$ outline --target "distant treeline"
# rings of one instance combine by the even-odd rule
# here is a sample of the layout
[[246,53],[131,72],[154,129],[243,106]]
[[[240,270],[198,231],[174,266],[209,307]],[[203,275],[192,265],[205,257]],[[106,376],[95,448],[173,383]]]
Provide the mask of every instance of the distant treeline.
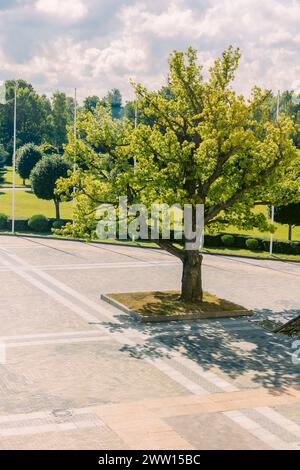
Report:
[[[31,84],[23,80],[18,80],[17,95],[17,149],[28,143],[39,145],[47,143],[53,146],[57,149],[57,153],[63,153],[63,146],[67,141],[67,125],[73,123],[74,115],[74,98],[66,95],[66,93],[56,90],[49,99],[45,94],[38,94]],[[6,88],[6,104],[0,104],[0,158],[5,156],[6,162],[11,163],[13,144],[13,118],[14,92],[15,82],[10,80],[5,82]],[[79,106],[79,110],[93,111],[99,101],[104,105],[110,104],[112,110],[112,114],[115,119],[121,118],[124,113],[124,109],[122,106],[122,97],[119,89],[113,89],[102,98],[95,96],[88,96],[84,101],[83,106]]]
[[[21,79],[18,81],[17,96],[17,149],[29,142],[37,145],[49,144],[55,147],[58,153],[63,153],[63,146],[67,141],[67,126],[73,122],[74,116],[74,98],[58,90],[49,98],[45,95],[38,94],[31,84]],[[13,143],[13,125],[14,81],[8,80],[6,84],[6,104],[0,104],[0,160],[5,158],[7,163],[11,163]],[[122,100],[122,95],[118,89],[111,89],[104,97],[92,96],[87,96],[78,110],[93,112],[99,102],[105,106],[110,105],[113,119],[127,118],[134,123],[134,103],[129,101],[124,104]],[[294,100],[295,94],[291,91],[286,91],[281,94],[280,101],[280,111],[288,114],[295,122],[300,124],[300,104]],[[155,118],[143,113],[143,109],[139,108],[139,122],[152,125]],[[270,93],[268,103],[271,114],[276,115],[276,96]],[[164,86],[159,90],[164,98],[171,98],[171,93],[168,87]],[[294,136],[296,146],[300,149],[300,133]]]

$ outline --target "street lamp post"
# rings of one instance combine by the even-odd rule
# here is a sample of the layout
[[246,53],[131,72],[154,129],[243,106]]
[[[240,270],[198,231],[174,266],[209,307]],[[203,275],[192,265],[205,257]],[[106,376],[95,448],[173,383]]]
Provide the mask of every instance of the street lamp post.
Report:
[[13,152],[12,185],[12,234],[16,233],[15,232],[15,197],[16,175],[16,130],[17,108],[17,81],[15,81],[14,94],[14,113],[13,134]]

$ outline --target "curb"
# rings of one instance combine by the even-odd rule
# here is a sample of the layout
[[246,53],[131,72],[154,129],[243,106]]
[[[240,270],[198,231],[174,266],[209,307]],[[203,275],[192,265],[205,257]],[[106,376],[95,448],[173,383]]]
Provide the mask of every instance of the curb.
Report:
[[101,294],[100,298],[104,301],[117,308],[140,322],[145,323],[157,323],[173,321],[201,320],[216,320],[224,318],[233,318],[248,317],[253,315],[253,312],[250,310],[234,310],[230,311],[230,316],[217,311],[215,313],[216,317],[210,317],[204,316],[197,314],[186,314],[184,318],[180,315],[173,314],[167,316],[165,315],[156,315],[155,317],[149,316],[144,316],[133,310],[127,307],[123,304],[105,294]]
[[117,308],[123,312],[132,316],[136,319],[140,321],[142,321],[142,319],[140,315],[136,312],[135,311],[130,309],[124,305],[108,296],[109,295],[101,294],[100,298],[104,301]]
[[95,240],[91,241],[87,241],[83,239],[74,238],[66,237],[56,237],[49,235],[50,236],[36,235],[31,234],[26,236],[26,233],[14,233],[16,234],[8,233],[0,233],[0,237],[5,236],[23,238],[41,239],[48,240],[68,241],[80,243],[97,244],[104,245],[125,247],[134,248],[149,249],[165,251],[158,247],[150,247],[142,245],[136,245],[130,244],[126,242],[122,243],[118,242],[104,242]]
[[[65,241],[69,241],[83,243],[93,243],[101,245],[116,246],[134,248],[138,248],[152,250],[156,250],[165,251],[159,247],[150,247],[142,245],[136,245],[130,244],[126,242],[122,243],[118,242],[109,242],[95,241],[97,240],[87,242],[83,239],[75,239],[68,237],[60,237],[37,235],[29,234],[31,235],[26,235],[26,233],[18,233],[14,234],[10,233],[1,233],[0,231],[0,236],[20,237],[38,239]],[[235,258],[242,258],[261,261],[274,261],[286,263],[296,263],[300,264],[300,260],[287,259],[283,258],[271,258],[255,256],[247,255],[232,254],[228,254],[220,252],[208,252],[204,251],[200,253],[205,255],[218,256],[228,257]]]

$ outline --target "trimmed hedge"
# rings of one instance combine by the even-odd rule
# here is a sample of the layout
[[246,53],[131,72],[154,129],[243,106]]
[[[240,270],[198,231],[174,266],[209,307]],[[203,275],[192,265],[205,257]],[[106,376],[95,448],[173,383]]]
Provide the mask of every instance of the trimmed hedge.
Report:
[[[218,234],[205,234],[204,241],[204,248],[222,248],[231,246],[232,248],[249,249],[246,243],[248,239],[253,239],[253,236],[243,235],[237,234],[222,233]],[[283,241],[273,240],[273,253],[283,254],[300,255],[300,242],[290,241]],[[37,230],[28,226],[29,218],[20,218],[15,220],[15,232],[33,232]],[[47,232],[50,232],[52,227],[57,228],[73,220],[70,219],[62,219],[58,221],[54,218],[48,218],[48,227]],[[11,231],[12,227],[11,219],[7,218],[4,214],[0,214],[0,230]],[[260,238],[256,237],[259,243],[259,249],[269,253],[270,243],[269,239]],[[226,245],[227,242],[231,243],[232,239],[234,240],[234,245]]]
[[[235,242],[233,246],[234,248],[247,249],[246,241],[253,238],[253,236],[244,235],[236,234],[226,234],[223,233],[219,234],[215,234],[213,235],[205,234],[204,241],[204,247],[209,248],[223,248],[222,237],[224,235],[230,235],[234,236]],[[300,242],[292,241],[284,241],[274,240],[273,245],[273,253],[289,254],[296,255],[300,255]],[[255,237],[259,242],[259,249],[268,253],[270,248],[270,243],[269,239]]]
[[[29,227],[28,226],[28,218],[21,218],[19,219],[15,219],[15,231],[18,232],[26,232],[30,231]],[[8,221],[8,230],[11,230],[12,228],[12,221],[10,218]]]
[[61,220],[55,220],[52,224],[52,229],[61,229],[66,223],[65,221]]
[[0,213],[0,230],[6,230],[8,227],[8,217],[4,214]]
[[[37,231],[31,226],[30,228],[29,224],[29,220],[31,219],[25,218],[17,218],[19,219],[15,219],[15,231],[18,232],[33,232]],[[12,229],[12,220],[9,218],[7,218],[7,224],[6,226],[2,228],[0,222],[0,230],[11,231]],[[50,232],[54,222],[58,221],[54,218],[50,218],[48,219],[47,220],[47,232]],[[70,219],[61,219],[60,224],[64,225],[68,222],[72,222],[72,220]]]

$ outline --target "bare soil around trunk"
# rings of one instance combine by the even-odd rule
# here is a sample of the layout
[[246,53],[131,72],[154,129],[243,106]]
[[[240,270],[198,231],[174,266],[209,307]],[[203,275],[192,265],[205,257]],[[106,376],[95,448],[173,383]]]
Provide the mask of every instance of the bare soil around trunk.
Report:
[[203,302],[187,302],[180,300],[180,291],[153,291],[151,292],[140,292],[118,293],[108,294],[105,296],[117,302],[121,305],[126,307],[130,311],[139,314],[142,318],[155,321],[174,320],[218,318],[234,317],[239,316],[251,315],[252,312],[241,306],[224,299],[220,299],[213,295],[205,292],[203,298]]

